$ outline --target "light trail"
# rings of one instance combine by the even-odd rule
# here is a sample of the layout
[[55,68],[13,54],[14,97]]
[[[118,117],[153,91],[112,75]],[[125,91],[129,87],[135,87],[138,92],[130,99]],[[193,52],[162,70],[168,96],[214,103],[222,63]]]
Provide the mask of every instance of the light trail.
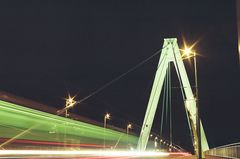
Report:
[[[0,100],[0,125],[1,131],[0,138],[5,139],[0,142],[0,147],[5,148],[6,146],[10,146],[17,140],[34,141],[35,143],[43,141],[42,145],[43,144],[49,144],[53,143],[56,145],[62,145],[59,143],[63,143],[68,146],[76,146],[81,143],[80,147],[88,147],[85,145],[101,145],[105,134],[107,136],[106,143],[109,147],[113,147],[118,142],[117,148],[123,147],[128,142],[134,145],[137,143],[137,137],[132,135],[124,135],[120,132],[106,128],[105,132],[103,127],[90,124],[65,118],[25,107],[15,104],[3,101]],[[119,139],[120,136],[122,136],[120,140]]]
[[192,154],[185,152],[170,152],[169,155],[177,155],[180,156],[178,155],[183,156],[192,156]]
[[[57,142],[41,141],[26,140],[22,139],[17,139],[15,140],[11,143],[26,144],[31,144],[40,146],[45,145],[58,146],[62,146],[77,147],[86,147],[99,148],[103,148],[103,145],[97,144],[79,144],[69,143]],[[11,140],[9,139],[0,138],[0,143],[2,140],[5,144],[5,142]],[[108,148],[110,148],[110,146],[105,146]]]
[[158,157],[169,156],[169,153],[165,152],[145,151],[146,152],[132,151],[99,151],[101,150],[95,151],[89,150],[83,151],[85,150],[77,151],[75,150],[71,151],[65,150],[61,151],[57,150],[58,151],[52,150],[0,150],[0,159],[1,157],[12,156],[22,156],[20,155],[29,156],[33,155],[36,156],[40,155],[43,156],[59,156],[57,155],[64,156],[77,156],[92,157],[96,157],[100,156],[105,157],[116,157],[120,158],[124,157],[128,158],[137,157]]
[[35,127],[36,126],[33,126],[29,128],[28,129],[23,131],[10,139],[9,139],[1,144],[0,143],[0,148],[4,148],[2,147],[12,142],[18,138],[25,134]]

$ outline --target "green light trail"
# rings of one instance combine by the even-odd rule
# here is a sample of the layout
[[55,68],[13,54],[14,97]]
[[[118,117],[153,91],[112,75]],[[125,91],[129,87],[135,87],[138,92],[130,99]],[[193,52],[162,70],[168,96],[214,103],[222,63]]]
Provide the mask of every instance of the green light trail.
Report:
[[[104,128],[94,125],[62,117],[32,109],[26,107],[0,100],[0,138],[11,138],[31,140],[38,141],[61,142],[70,143],[99,144],[103,144],[104,135],[106,136],[106,145],[114,146],[118,141],[121,136],[120,142],[117,147],[120,146],[127,146],[127,143],[131,143],[132,145],[136,145],[138,137],[130,135],[128,136],[120,132],[109,129],[106,129],[105,134],[104,132]],[[9,142],[10,145],[13,142]]]

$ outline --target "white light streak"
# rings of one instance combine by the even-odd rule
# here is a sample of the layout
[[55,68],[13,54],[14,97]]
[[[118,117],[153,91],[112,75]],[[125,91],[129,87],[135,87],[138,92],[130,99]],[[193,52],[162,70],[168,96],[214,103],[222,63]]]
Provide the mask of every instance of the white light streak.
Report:
[[85,150],[87,151],[82,150],[80,151],[74,150],[68,151],[70,150],[65,150],[61,151],[57,150],[58,151],[50,150],[0,150],[0,157],[3,156],[12,155],[10,156],[17,155],[45,155],[43,156],[52,155],[71,155],[90,156],[107,156],[105,157],[113,156],[120,157],[124,156],[135,157],[147,157],[168,156],[169,154],[170,153],[163,152],[159,152],[147,151],[143,152],[139,151],[104,151],[100,150],[96,151]]

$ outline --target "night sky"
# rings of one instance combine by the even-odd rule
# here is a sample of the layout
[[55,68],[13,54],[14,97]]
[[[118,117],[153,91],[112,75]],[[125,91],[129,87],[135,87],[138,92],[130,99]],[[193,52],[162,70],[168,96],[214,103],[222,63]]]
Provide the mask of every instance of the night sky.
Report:
[[[197,1],[189,0],[174,1],[124,0],[117,1],[109,0],[85,0],[75,1],[71,0],[41,1],[0,1],[0,53],[1,57],[0,68],[0,89],[13,94],[40,102],[59,109],[63,107],[68,92],[72,95],[77,95],[76,99],[80,100],[116,77],[125,72],[153,54],[162,47],[164,38],[173,37],[178,38],[179,48],[183,47],[183,38],[190,44],[199,41],[194,48],[201,56],[198,57],[199,89],[199,102],[201,109],[201,115],[210,147],[215,147],[221,145],[240,141],[240,129],[239,125],[240,114],[240,76],[237,49],[237,29],[235,0],[227,0],[210,1],[206,0]],[[159,54],[139,68],[74,108],[71,112],[102,122],[105,112],[110,112],[112,116],[111,124],[124,128],[129,120],[135,125],[132,131],[139,132],[144,117],[151,88],[159,57]],[[173,122],[173,142],[181,145],[185,148],[191,150],[191,141],[181,96],[177,79],[173,77]],[[185,61],[191,84],[194,85],[193,68],[191,63]],[[153,127],[154,132],[159,133],[160,121],[160,108],[157,113]],[[168,139],[167,129],[163,136]]]

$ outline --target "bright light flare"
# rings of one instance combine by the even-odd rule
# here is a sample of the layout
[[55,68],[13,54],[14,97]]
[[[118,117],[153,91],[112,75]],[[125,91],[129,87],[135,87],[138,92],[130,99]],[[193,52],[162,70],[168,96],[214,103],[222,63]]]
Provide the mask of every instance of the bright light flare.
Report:
[[110,113],[106,113],[105,115],[105,119],[110,119],[111,117]]
[[189,57],[190,56],[192,51],[191,52],[191,48],[185,48],[184,51],[185,55]]
[[178,49],[183,52],[182,57],[184,59],[188,59],[192,57],[196,56],[196,52],[194,51],[193,50],[194,46],[199,42],[197,41],[191,45],[190,46],[188,45],[187,44],[184,38],[183,37],[183,41],[184,49]]
[[77,96],[70,97],[72,96],[68,95],[68,98],[64,99],[66,100],[66,108],[70,108],[73,107],[77,102],[73,99]]
[[132,124],[128,124],[127,127],[128,129],[132,129]]
[[192,50],[191,47],[187,47],[182,50],[182,49],[179,50],[183,51],[182,58],[184,59],[188,59],[195,56],[196,55],[195,51]]

